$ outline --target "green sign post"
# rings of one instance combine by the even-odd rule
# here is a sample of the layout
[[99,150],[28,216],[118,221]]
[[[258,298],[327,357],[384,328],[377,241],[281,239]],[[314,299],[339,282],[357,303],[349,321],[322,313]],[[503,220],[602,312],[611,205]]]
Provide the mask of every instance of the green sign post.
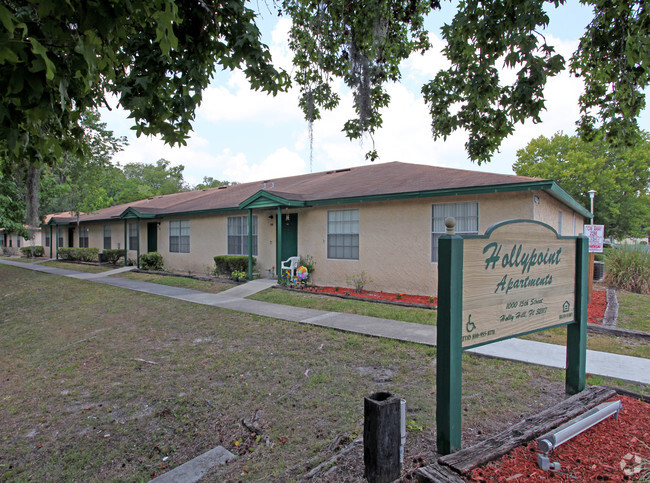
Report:
[[562,325],[567,325],[566,392],[573,395],[585,388],[588,253],[588,237],[562,237],[550,226],[534,220],[517,220],[499,223],[488,229],[485,235],[458,235],[454,233],[455,220],[451,217],[445,221],[448,232],[439,239],[437,390],[437,407],[436,411],[438,453],[449,454],[461,448],[461,412],[462,350]]

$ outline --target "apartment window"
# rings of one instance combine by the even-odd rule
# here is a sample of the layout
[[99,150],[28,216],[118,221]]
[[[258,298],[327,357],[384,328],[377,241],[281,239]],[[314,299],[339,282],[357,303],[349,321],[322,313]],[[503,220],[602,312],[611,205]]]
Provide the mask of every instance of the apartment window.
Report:
[[20,237],[18,234],[16,237],[16,247],[19,248],[21,247],[21,242]]
[[50,247],[51,243],[51,241],[50,234],[48,229],[46,229],[45,234],[45,247]]
[[80,227],[79,232],[79,247],[81,248],[86,247],[86,249],[89,245],[89,228],[87,227]]
[[349,210],[336,210],[328,211],[327,216],[327,257],[331,259],[346,259],[359,260],[359,209],[351,209]]
[[8,240],[9,244],[8,246],[10,247],[14,246],[12,245],[13,241],[11,236],[10,235]]
[[[228,255],[248,255],[248,216],[236,216],[227,218],[227,233]],[[257,241],[258,243],[257,216],[252,216],[252,255],[257,257],[258,253]]]
[[57,238],[58,242],[57,244],[57,248],[62,247],[64,247],[64,239],[63,232],[61,229],[57,228]]
[[176,220],[169,222],[169,251],[177,253],[190,253],[190,224],[189,220]]
[[138,240],[138,228],[136,222],[132,222],[128,224],[128,234],[129,246],[129,250],[137,250]]
[[452,217],[456,219],[455,232],[461,234],[478,234],[478,202],[462,202],[460,203],[441,203],[432,205],[432,220],[431,225],[432,229],[431,248],[431,262],[438,262],[438,257],[439,237],[446,233],[445,218]]
[[577,214],[573,213],[572,224],[572,231],[573,236],[576,236],[577,227],[576,220],[576,215]]
[[111,249],[111,226],[109,225],[104,225],[103,228],[103,249],[107,249],[105,250]]

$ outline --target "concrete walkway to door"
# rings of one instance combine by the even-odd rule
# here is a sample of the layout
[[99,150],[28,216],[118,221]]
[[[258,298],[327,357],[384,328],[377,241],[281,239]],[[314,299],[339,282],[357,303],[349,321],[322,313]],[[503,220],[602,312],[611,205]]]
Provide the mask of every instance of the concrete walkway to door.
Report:
[[[432,346],[436,345],[436,327],[432,326],[351,314],[288,306],[246,299],[250,295],[274,286],[276,280],[258,279],[217,294],[213,294],[152,283],[113,277],[110,275],[134,268],[128,267],[97,274],[92,274],[34,264],[0,260],[1,264],[57,275],[80,279],[146,293],[263,316],[324,327],[371,336],[388,338]],[[562,346],[519,339],[510,339],[466,351],[489,357],[535,364],[561,369],[566,367],[566,348]],[[644,384],[650,384],[650,359],[646,359],[588,350],[586,371],[590,374]]]

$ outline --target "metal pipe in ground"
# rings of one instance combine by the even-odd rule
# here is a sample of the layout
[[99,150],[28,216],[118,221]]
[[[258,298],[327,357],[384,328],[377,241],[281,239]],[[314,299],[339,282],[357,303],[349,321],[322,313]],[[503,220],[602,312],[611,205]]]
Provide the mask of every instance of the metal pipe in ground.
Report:
[[369,483],[387,483],[399,479],[401,470],[400,453],[401,429],[401,399],[387,392],[376,392],[364,398],[364,451],[365,477]]

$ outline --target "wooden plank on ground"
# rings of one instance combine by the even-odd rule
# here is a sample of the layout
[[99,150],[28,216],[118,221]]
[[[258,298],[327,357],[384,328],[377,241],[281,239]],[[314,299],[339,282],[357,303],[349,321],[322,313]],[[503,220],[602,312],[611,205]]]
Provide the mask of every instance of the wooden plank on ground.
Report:
[[614,389],[597,386],[593,386],[536,415],[531,416],[512,426],[505,431],[489,439],[470,447],[440,458],[438,462],[461,474],[465,474],[475,468],[488,462],[499,458],[514,448],[534,439],[594,407],[603,401],[617,395]]
[[445,467],[442,466],[435,462],[434,464],[419,468],[415,472],[415,478],[418,483],[466,483],[463,479]]

